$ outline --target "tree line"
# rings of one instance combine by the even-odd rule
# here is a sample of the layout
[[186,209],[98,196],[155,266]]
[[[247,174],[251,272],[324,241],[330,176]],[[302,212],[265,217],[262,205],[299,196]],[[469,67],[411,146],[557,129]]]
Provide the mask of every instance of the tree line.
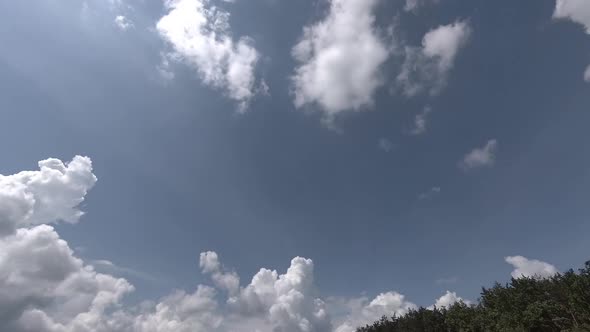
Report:
[[475,332],[498,331],[590,331],[590,260],[577,272],[571,269],[564,273],[559,273],[549,278],[524,277],[520,278],[513,278],[506,284],[495,283],[491,288],[482,288],[481,296],[476,304],[467,305],[462,301],[446,307],[429,309],[421,307],[401,316],[385,317],[371,325],[359,328],[356,332],[393,332],[402,331],[406,332],[419,331]]

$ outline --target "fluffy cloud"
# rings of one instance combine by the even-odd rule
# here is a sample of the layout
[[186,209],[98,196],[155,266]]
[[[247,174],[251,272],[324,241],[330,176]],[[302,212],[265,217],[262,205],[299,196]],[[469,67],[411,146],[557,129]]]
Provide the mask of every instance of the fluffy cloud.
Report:
[[388,292],[380,294],[370,301],[365,297],[347,301],[351,312],[339,326],[335,328],[335,332],[355,332],[356,328],[373,322],[384,316],[403,315],[412,309],[417,309],[416,305],[406,300],[404,295],[394,292]]
[[273,331],[292,332],[331,331],[331,321],[326,309],[325,302],[315,295],[315,289],[313,281],[313,262],[309,259],[297,257],[291,261],[290,266],[285,274],[280,275],[275,271],[261,269],[253,278],[250,284],[242,289],[239,296],[228,300],[234,309],[241,313],[260,314],[270,323]]
[[20,227],[58,222],[76,223],[83,213],[75,207],[82,203],[88,190],[92,188],[97,179],[92,172],[92,166],[89,158],[77,156],[71,162],[66,164],[57,159],[49,159],[38,162],[39,171],[24,171],[17,174],[8,176],[0,175],[0,237],[13,234]]
[[470,305],[470,301],[467,301],[457,295],[456,292],[451,292],[447,290],[445,294],[436,300],[434,306],[438,308],[443,308],[443,307],[447,308],[454,304],[455,303],[459,302],[463,302]]
[[397,78],[397,82],[405,95],[411,97],[428,90],[431,95],[437,95],[445,85],[450,71],[454,65],[455,59],[459,51],[467,42],[471,33],[471,29],[468,23],[464,21],[459,21],[446,25],[442,25],[426,33],[422,40],[422,47],[406,47],[405,53],[406,57],[401,70]]
[[231,294],[233,294],[238,291],[240,281],[238,275],[234,272],[227,272],[222,270],[222,267],[218,260],[218,255],[214,252],[205,252],[200,254],[200,265],[202,272],[206,274],[210,274],[212,279],[216,286],[227,291]]
[[586,33],[590,34],[590,3],[586,0],[557,0],[554,12],[553,17],[557,19],[568,19],[572,21],[580,24],[584,26],[586,30]]
[[134,289],[126,280],[95,272],[93,267],[76,258],[66,242],[62,240],[52,227],[42,223],[62,221],[76,223],[83,213],[76,208],[96,181],[89,158],[77,156],[68,164],[56,159],[49,159],[39,162],[40,171],[28,171],[8,176],[0,176],[0,217],[3,232],[0,237],[0,331],[47,331],[53,332],[86,331],[106,331],[111,330],[102,319],[106,311],[118,304],[123,295]]
[[327,118],[331,118],[341,112],[349,110],[361,110],[372,105],[375,91],[384,83],[380,74],[380,69],[389,56],[389,48],[380,37],[374,25],[375,18],[374,9],[379,0],[331,0],[329,12],[323,20],[304,29],[302,38],[292,50],[293,56],[300,64],[292,78],[296,107],[300,108],[309,104],[319,105]]
[[204,83],[224,90],[230,98],[238,102],[240,111],[245,111],[249,102],[256,93],[255,68],[260,56],[257,51],[252,45],[252,39],[245,37],[241,38],[237,41],[233,41],[229,28],[229,13],[209,5],[207,0],[166,0],[165,4],[169,12],[158,21],[156,27],[161,37],[171,45],[173,49],[172,58],[177,58],[195,68]]
[[459,167],[465,170],[468,170],[476,168],[493,166],[495,162],[495,154],[497,150],[497,146],[498,144],[496,140],[492,139],[487,142],[486,145],[480,148],[476,148],[464,156],[463,160],[459,163]]
[[554,266],[548,263],[537,260],[532,259],[532,260],[522,256],[509,256],[505,258],[506,262],[514,266],[514,269],[511,274],[513,278],[529,277],[533,277],[546,278],[554,275],[559,272]]
[[[586,33],[590,35],[590,2],[585,0],[557,0],[553,16],[556,19],[567,19],[584,26]],[[590,64],[586,69],[583,77],[586,82],[590,82]]]

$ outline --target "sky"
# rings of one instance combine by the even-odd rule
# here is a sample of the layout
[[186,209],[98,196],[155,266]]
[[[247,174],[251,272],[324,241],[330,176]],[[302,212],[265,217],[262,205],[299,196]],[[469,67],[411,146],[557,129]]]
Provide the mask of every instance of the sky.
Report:
[[23,0],[0,2],[0,237],[0,331],[17,332],[166,332],[170,331],[349,332],[384,315],[402,314],[415,307],[447,306],[459,300],[475,304],[482,287],[524,276],[542,278],[582,265],[589,257],[590,151],[587,147],[590,97],[590,2],[583,0],[470,1],[448,0]]

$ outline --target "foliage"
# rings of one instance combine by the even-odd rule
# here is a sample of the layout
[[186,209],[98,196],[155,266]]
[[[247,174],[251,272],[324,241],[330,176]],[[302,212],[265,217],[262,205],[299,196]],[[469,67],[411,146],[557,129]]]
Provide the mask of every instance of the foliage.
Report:
[[590,331],[590,260],[577,273],[572,270],[547,278],[512,278],[510,282],[504,285],[497,283],[492,288],[483,288],[478,304],[468,305],[460,301],[448,307],[428,309],[424,308],[412,310],[404,316],[385,317],[374,323],[358,329],[357,332],[393,332],[402,331],[406,332],[421,331],[475,332],[494,331]]

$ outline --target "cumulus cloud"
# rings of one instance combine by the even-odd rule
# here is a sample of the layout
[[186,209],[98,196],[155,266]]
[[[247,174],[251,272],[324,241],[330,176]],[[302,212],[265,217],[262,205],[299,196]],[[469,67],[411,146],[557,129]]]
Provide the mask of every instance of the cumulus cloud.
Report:
[[[553,15],[553,19],[566,19],[579,24],[583,26],[587,34],[590,34],[590,2],[585,0],[557,0],[556,3]],[[590,82],[590,64],[586,69],[583,77],[586,82]]]
[[445,294],[436,300],[434,306],[438,308],[447,308],[458,302],[462,302],[469,305],[470,301],[465,300],[457,295],[456,292],[451,292],[447,290]]
[[406,46],[405,51],[406,57],[401,70],[397,77],[397,82],[406,96],[411,97],[426,91],[433,95],[437,95],[446,84],[449,73],[454,65],[455,59],[458,53],[466,44],[471,34],[471,29],[467,21],[457,21],[447,25],[442,25],[426,33],[423,38],[421,47],[416,47]]
[[529,277],[546,278],[554,275],[559,272],[554,266],[548,263],[541,261],[533,259],[529,259],[525,257],[521,256],[509,256],[505,258],[506,262],[512,265],[514,269],[511,274],[513,278]]
[[554,11],[553,16],[556,19],[567,19],[584,26],[586,30],[586,33],[590,34],[590,2],[583,0],[557,0]]
[[299,108],[311,104],[318,105],[328,119],[341,112],[352,110],[358,111],[372,106],[375,91],[384,83],[379,70],[389,56],[389,47],[380,37],[375,26],[375,10],[378,0],[331,0],[329,12],[323,20],[304,28],[303,35],[292,51],[293,56],[299,63],[292,78],[295,105]]
[[491,138],[483,147],[474,149],[466,155],[464,156],[463,160],[459,163],[459,167],[466,170],[483,167],[490,167],[494,165],[495,161],[495,156],[497,149],[497,140]]
[[229,13],[209,4],[207,0],[166,0],[165,4],[169,12],[158,21],[156,28],[162,38],[171,45],[173,52],[172,59],[179,59],[195,69],[203,82],[208,85],[224,90],[230,98],[238,102],[239,111],[245,111],[250,101],[256,93],[256,84],[255,69],[260,56],[257,50],[253,47],[252,38],[242,37],[236,41],[231,37],[229,22]]
[[106,311],[118,304],[123,295],[134,289],[126,280],[99,273],[74,255],[67,243],[59,237],[54,228],[45,224],[61,221],[76,223],[82,214],[76,207],[83,201],[86,194],[96,181],[89,158],[77,156],[68,164],[56,159],[49,159],[39,162],[40,171],[26,171],[7,176],[0,176],[0,219],[3,231],[0,237],[0,331],[49,331],[53,332],[80,331],[109,331],[102,318]]
[[83,214],[76,206],[83,202],[87,191],[91,189],[96,182],[96,178],[92,172],[91,160],[86,157],[77,156],[70,163],[64,163],[57,159],[46,159],[38,163],[39,171],[24,171],[17,174],[5,176],[0,174],[0,237],[14,234],[18,228],[47,223],[53,223],[61,221],[69,223],[76,223]]
[[206,274],[210,274],[212,279],[217,287],[221,288],[227,291],[231,294],[233,294],[238,290],[240,281],[238,275],[234,272],[226,272],[222,267],[218,259],[217,253],[209,251],[200,254],[200,265],[202,272]]
[[114,22],[115,24],[119,29],[124,31],[134,27],[134,24],[126,17],[122,15],[118,15],[117,17],[116,15]]
[[335,328],[335,332],[354,332],[357,328],[371,323],[379,319],[383,316],[403,315],[412,309],[417,309],[416,305],[406,300],[404,295],[394,292],[388,292],[380,294],[370,301],[365,297],[346,301],[351,312],[341,324]]

